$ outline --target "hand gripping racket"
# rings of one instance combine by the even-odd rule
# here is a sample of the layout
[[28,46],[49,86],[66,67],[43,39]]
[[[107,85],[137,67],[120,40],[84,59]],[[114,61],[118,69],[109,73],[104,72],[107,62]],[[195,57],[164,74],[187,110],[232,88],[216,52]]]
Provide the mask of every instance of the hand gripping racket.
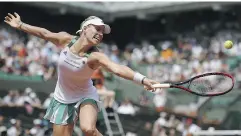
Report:
[[153,84],[154,88],[177,88],[188,92],[199,96],[216,96],[225,94],[229,92],[233,89],[234,85],[234,78],[230,75],[226,73],[216,72],[212,73],[207,73],[199,75],[185,81],[177,83],[171,83],[157,84]]

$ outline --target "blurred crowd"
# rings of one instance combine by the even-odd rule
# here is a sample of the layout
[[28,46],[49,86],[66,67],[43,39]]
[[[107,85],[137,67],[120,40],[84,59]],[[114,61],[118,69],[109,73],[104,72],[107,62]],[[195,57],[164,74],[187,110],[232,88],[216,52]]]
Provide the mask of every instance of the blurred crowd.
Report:
[[[204,41],[200,41],[190,36],[188,38],[182,37],[183,41],[178,41],[178,46],[174,48],[171,48],[172,46],[171,42],[168,42],[162,45],[162,50],[160,53],[162,57],[158,58],[160,62],[167,65],[153,66],[149,66],[148,72],[149,76],[154,77],[161,82],[170,81],[176,82],[187,79],[195,75],[208,72],[228,72],[230,67],[227,60],[229,57],[233,57],[238,56],[241,48],[241,42],[239,42],[240,37],[240,33],[236,33],[231,31],[225,32],[219,32],[215,35],[213,37],[209,37],[207,41],[203,38]],[[223,43],[229,39],[233,39],[235,42],[234,48],[228,50],[224,48]]]
[[[48,106],[53,95],[52,93],[42,102],[35,91],[30,88],[26,88],[24,91],[12,90],[8,91],[8,94],[7,94],[1,98],[0,103],[1,108],[0,117],[0,135],[15,136],[43,136],[48,135],[51,126],[50,126],[49,122],[43,119],[44,113],[44,109]],[[7,117],[5,114],[8,114],[9,111],[7,107],[12,108],[12,112],[16,112],[18,113],[16,117],[14,117],[10,113]],[[33,113],[34,115],[35,109],[35,108],[42,109],[42,112],[38,113],[38,118],[34,118]],[[23,120],[24,124],[21,123]],[[28,127],[31,126],[31,128]],[[28,125],[27,127],[25,126]]]
[[[29,87],[22,91],[16,90],[9,90],[7,94],[1,98],[0,99],[0,136],[51,136],[52,134],[52,127],[51,123],[43,118],[45,114],[45,111],[49,105],[53,97],[53,93],[51,93],[46,97],[47,96],[42,96],[42,97],[32,89]],[[77,136],[82,136],[82,134],[79,127],[76,125],[74,129],[74,135]]]
[[178,118],[174,116],[176,115],[169,115],[166,113],[161,111],[160,116],[155,122],[153,126],[152,135],[153,136],[175,136],[179,135],[186,136],[191,134],[194,132],[201,130],[201,128],[192,120],[194,119],[188,118]]
[[48,123],[49,122],[47,122],[41,118],[42,117],[32,120],[32,127],[30,128],[24,128],[21,120],[19,119],[11,118],[7,118],[1,115],[0,126],[0,130],[1,136],[46,136],[49,130]]
[[[154,136],[190,136],[195,132],[200,131],[202,128],[197,124],[196,119],[191,118],[182,116],[175,116],[175,114],[163,112],[160,112],[160,116],[152,123],[148,122],[142,124],[143,129],[150,133],[147,135]],[[121,109],[118,109],[118,113],[127,115],[134,116],[140,112],[137,107],[132,104],[130,103],[132,102],[125,101],[125,106],[122,107]],[[127,131],[126,134],[126,136],[138,136],[139,132],[131,131]],[[125,111],[124,109],[123,111],[124,108],[125,107]]]
[[23,106],[29,104],[31,104],[31,106],[38,107],[38,108],[42,108],[42,105],[40,100],[34,91],[30,88],[26,88],[24,92],[21,92],[17,90],[12,90],[8,91],[8,94],[2,98],[1,103],[0,103],[2,106],[6,105],[11,107],[12,106]]
[[1,71],[12,74],[28,76],[34,76],[36,75],[43,76],[44,79],[48,79],[52,77],[54,74],[55,66],[58,59],[58,54],[60,50],[50,42],[40,39],[30,35],[26,36],[22,34],[17,33],[17,31],[12,30],[8,30],[4,27],[0,27],[0,55],[0,65]]
[[[229,67],[226,61],[228,57],[240,55],[241,45],[240,39],[241,37],[241,33],[233,31],[220,30],[211,36],[204,35],[200,36],[195,33],[188,33],[180,34],[175,40],[165,41],[160,41],[153,44],[145,40],[139,43],[131,43],[127,45],[124,50],[119,50],[118,46],[114,43],[109,44],[103,43],[99,45],[100,50],[107,54],[111,60],[117,63],[127,65],[135,69],[141,64],[148,64],[148,76],[161,82],[166,81],[179,81],[194,75],[206,72],[215,71],[228,71]],[[20,34],[13,30],[9,30],[4,27],[0,27],[0,65],[1,71],[19,75],[31,76],[36,75],[43,76],[44,79],[48,79],[55,75],[55,68],[59,53],[61,49],[51,43],[33,36]],[[224,41],[231,39],[234,43],[234,47],[229,50],[225,49],[223,45]]]

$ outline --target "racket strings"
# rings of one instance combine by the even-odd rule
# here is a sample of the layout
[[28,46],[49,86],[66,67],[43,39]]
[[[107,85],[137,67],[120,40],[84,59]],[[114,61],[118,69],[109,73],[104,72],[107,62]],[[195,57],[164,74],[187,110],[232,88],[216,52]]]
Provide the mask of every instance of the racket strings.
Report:
[[232,84],[232,79],[226,76],[220,75],[209,75],[211,76],[206,76],[197,78],[192,81],[191,82],[189,85],[189,89],[193,91],[194,92],[201,94],[211,94],[222,93],[227,91],[231,89],[232,89],[233,83]]

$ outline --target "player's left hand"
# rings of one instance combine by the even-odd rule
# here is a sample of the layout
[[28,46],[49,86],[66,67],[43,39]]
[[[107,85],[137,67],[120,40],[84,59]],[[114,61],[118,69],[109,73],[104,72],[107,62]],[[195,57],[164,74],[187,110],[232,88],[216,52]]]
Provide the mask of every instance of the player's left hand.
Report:
[[155,88],[153,86],[154,84],[158,84],[160,82],[157,82],[157,81],[146,78],[145,78],[143,82],[145,90],[146,90],[150,91],[155,92]]

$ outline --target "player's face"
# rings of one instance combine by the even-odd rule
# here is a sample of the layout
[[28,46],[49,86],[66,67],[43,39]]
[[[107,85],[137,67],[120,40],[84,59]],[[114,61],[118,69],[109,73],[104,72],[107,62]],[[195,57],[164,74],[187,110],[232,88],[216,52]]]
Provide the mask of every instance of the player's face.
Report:
[[103,37],[104,26],[89,25],[89,27],[88,25],[85,31],[85,35],[89,43],[94,44],[92,45],[96,45],[98,44],[102,41]]

